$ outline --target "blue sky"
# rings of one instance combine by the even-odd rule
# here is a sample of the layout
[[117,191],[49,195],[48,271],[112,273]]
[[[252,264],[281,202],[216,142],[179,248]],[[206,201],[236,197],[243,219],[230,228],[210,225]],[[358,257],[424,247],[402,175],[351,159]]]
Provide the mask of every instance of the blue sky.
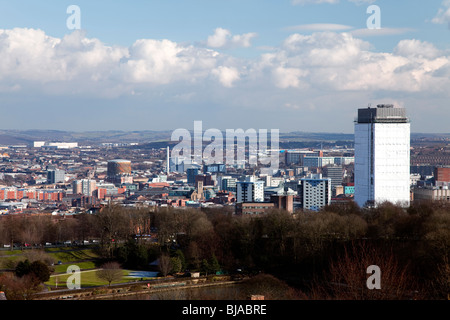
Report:
[[[448,122],[450,115],[450,1],[387,0],[293,0],[273,1],[265,0],[131,1],[55,1],[0,1],[0,129],[50,129],[84,131],[97,130],[172,130],[178,128],[192,129],[194,120],[203,120],[203,128],[259,128],[301,131],[353,132],[353,119],[358,108],[379,103],[393,103],[407,108],[414,132],[450,132]],[[367,29],[367,9],[371,4],[380,7],[381,29],[371,30]],[[71,4],[80,7],[81,30],[69,30],[65,21],[71,16],[66,11]]]

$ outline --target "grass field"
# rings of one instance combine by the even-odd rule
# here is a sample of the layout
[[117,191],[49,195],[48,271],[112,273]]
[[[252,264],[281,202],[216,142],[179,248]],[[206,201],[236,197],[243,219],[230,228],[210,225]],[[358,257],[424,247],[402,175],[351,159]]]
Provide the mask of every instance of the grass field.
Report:
[[[77,265],[81,270],[93,269],[97,267],[96,266],[95,262],[91,261],[85,261],[81,262],[73,261],[73,264]],[[53,266],[54,270],[54,273],[63,273],[67,272],[67,268],[72,264],[70,263],[66,263],[68,264],[55,265]]]
[[[53,261],[53,272],[49,281],[45,283],[50,289],[55,288],[67,288],[67,280],[70,275],[67,272],[69,266],[74,265],[78,266],[81,270],[80,277],[82,288],[109,285],[106,281],[100,279],[95,275],[99,267],[97,263],[99,258],[94,248],[84,247],[63,247],[61,248],[29,249],[26,250],[0,251],[0,268],[9,268],[19,261],[22,261],[33,255],[39,255],[49,260]],[[123,274],[122,280],[112,283],[123,283],[133,281],[137,279],[129,275],[134,270],[122,270]],[[155,279],[153,277],[139,277],[139,280]]]
[[53,260],[56,273],[66,271],[61,269],[64,267],[56,265],[60,260],[62,264],[66,264],[76,262],[81,265],[83,265],[82,269],[88,269],[96,267],[94,261],[99,257],[92,248],[74,248],[64,247],[62,248],[31,249],[24,250],[4,251],[0,251],[0,268],[7,268],[9,262],[16,262],[27,259],[28,257],[39,253],[49,259]]
[[47,254],[54,258],[57,261],[62,261],[63,263],[68,262],[77,261],[90,260],[98,258],[98,255],[91,249],[81,249],[79,250],[47,251],[46,250]]
[[[96,270],[81,270],[80,276],[81,284],[81,288],[96,286],[101,286],[108,285],[108,282],[100,279],[96,276]],[[70,274],[58,274],[51,276],[49,281],[45,283],[48,287],[53,288],[66,288],[67,286],[66,282]],[[123,275],[122,280],[117,282],[113,282],[112,284],[123,283],[130,282],[137,279],[129,276],[132,270],[122,270]],[[142,278],[144,280],[155,279],[151,277]]]

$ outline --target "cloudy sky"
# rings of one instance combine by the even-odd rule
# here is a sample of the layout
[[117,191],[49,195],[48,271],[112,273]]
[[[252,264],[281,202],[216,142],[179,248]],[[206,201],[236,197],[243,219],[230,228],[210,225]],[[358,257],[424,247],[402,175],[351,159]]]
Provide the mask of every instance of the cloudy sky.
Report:
[[[279,129],[283,132],[298,131],[352,133],[357,109],[381,103],[390,103],[407,108],[414,132],[450,132],[450,0],[276,0],[232,0],[64,1],[0,0],[0,129],[48,129],[81,131],[104,130],[172,130],[178,128],[193,129],[194,120],[203,120],[203,129]],[[79,12],[72,10],[71,5],[77,5]],[[375,5],[379,11],[369,9]]]

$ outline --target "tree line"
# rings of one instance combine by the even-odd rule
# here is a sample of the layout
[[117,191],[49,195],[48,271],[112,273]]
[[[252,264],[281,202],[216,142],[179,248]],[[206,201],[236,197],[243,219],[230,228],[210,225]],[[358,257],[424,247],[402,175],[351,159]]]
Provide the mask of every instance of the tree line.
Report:
[[[446,299],[449,292],[450,204],[438,202],[415,202],[407,210],[389,203],[370,209],[362,209],[353,203],[328,206],[318,212],[298,211],[292,214],[282,210],[273,210],[259,216],[237,216],[225,209],[192,209],[160,208],[156,210],[115,206],[106,207],[99,213],[78,215],[72,219],[55,220],[45,216],[3,217],[0,221],[0,243],[20,242],[39,243],[69,240],[99,239],[99,252],[107,259],[117,261],[128,268],[149,269],[153,261],[158,261],[162,275],[197,271],[210,274],[220,271],[253,274],[263,273],[275,276],[302,292],[303,297],[316,298],[411,298],[414,293],[416,298]],[[366,268],[370,265],[378,265],[382,271],[383,291],[371,291],[364,287],[367,277]],[[152,237],[142,237],[151,233]]]

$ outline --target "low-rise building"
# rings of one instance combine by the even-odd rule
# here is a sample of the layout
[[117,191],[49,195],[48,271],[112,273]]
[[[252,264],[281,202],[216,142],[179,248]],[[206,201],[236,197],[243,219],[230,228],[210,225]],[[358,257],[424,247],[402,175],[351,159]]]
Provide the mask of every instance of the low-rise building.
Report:
[[418,200],[418,201],[422,200],[443,201],[450,201],[450,190],[448,186],[444,186],[438,187],[434,186],[428,187],[415,187],[413,192],[414,194],[414,200]]
[[255,215],[262,214],[266,213],[268,209],[273,209],[276,207],[275,203],[269,202],[248,202],[244,203],[236,203],[235,211],[236,215]]

